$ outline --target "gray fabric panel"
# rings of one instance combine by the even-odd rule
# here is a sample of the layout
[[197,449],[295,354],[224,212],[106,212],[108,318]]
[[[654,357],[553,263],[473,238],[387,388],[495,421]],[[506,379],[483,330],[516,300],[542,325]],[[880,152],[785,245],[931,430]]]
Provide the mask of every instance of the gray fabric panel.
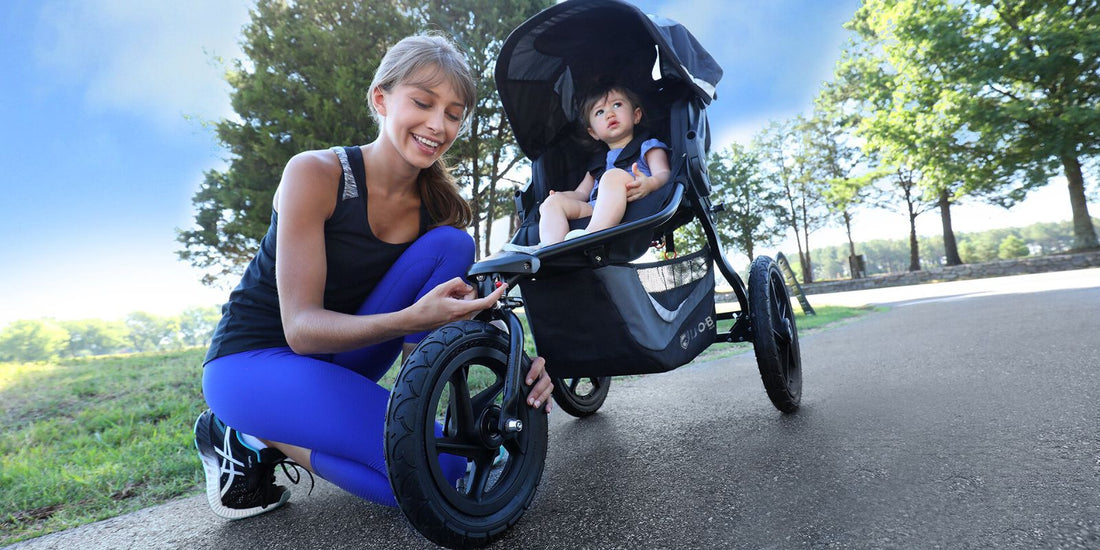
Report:
[[678,335],[681,319],[676,319],[676,314],[690,312],[701,300],[709,298],[714,288],[713,273],[709,271],[704,278],[694,283],[695,287],[681,305],[674,312],[656,303],[642,287],[635,270],[629,267],[609,266],[594,271],[607,288],[612,290],[615,297],[615,303],[627,325],[629,332],[642,347],[652,350],[662,350]]

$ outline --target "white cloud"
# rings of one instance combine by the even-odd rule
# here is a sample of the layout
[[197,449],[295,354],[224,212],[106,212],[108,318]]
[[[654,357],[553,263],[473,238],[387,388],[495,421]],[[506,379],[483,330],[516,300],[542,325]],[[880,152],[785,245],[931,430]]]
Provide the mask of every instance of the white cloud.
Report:
[[82,2],[51,2],[42,7],[37,51],[39,63],[57,76],[57,85],[82,87],[89,108],[131,113],[150,118],[160,125],[171,128],[182,123],[185,115],[214,119],[231,115],[227,87],[223,77],[225,68],[214,61],[216,55],[228,60],[242,56],[237,43],[241,28],[248,21],[248,8],[244,0],[197,0],[184,3],[153,1],[86,0]]

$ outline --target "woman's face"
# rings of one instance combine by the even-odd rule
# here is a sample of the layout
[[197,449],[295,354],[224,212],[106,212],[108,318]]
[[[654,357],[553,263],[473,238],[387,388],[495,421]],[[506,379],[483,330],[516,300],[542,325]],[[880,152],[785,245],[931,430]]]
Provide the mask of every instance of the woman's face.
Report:
[[[420,169],[428,168],[446,152],[454,142],[462,124],[465,107],[463,100],[455,91],[447,79],[418,78],[418,73],[402,84],[395,85],[389,92],[379,89],[373,95],[376,109],[382,117],[382,131],[402,158],[409,164]],[[439,80],[435,85],[419,84]]]

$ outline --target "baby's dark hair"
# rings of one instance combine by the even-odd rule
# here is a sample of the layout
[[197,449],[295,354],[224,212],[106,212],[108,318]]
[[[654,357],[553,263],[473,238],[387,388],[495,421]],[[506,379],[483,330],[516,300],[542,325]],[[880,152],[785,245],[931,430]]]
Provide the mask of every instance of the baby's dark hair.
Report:
[[634,107],[643,109],[643,117],[644,115],[644,110],[640,96],[632,90],[625,86],[615,81],[602,81],[595,84],[588,89],[581,104],[580,117],[583,127],[587,128],[589,125],[589,117],[591,109],[599,102],[612,92],[616,91],[622,94]]

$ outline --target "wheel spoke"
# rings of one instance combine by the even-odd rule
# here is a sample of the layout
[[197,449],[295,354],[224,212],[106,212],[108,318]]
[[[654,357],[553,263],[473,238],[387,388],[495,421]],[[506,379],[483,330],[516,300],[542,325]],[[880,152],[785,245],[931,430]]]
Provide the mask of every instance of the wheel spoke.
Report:
[[460,436],[455,437],[450,437],[436,438],[435,443],[437,453],[445,453],[473,459],[483,454],[485,450],[483,445],[478,442],[471,442]]
[[476,501],[481,500],[484,496],[490,473],[492,466],[492,459],[485,459],[483,452],[481,456],[475,459],[474,477],[471,482],[468,495]]
[[455,370],[450,379],[451,385],[451,402],[448,409],[453,409],[455,423],[459,434],[474,434],[477,430],[476,421],[470,396],[467,378],[467,369],[463,367]]
[[492,403],[498,394],[503,390],[504,384],[504,380],[498,376],[496,381],[489,387],[479,393],[471,399],[472,410],[479,414]]
[[791,343],[790,336],[788,332],[777,328],[773,328],[772,332],[775,340],[777,344],[786,347],[784,348],[789,348]]
[[510,438],[512,439],[507,439],[503,442],[503,446],[509,454],[510,457],[516,457],[526,453],[521,445],[518,438]]

